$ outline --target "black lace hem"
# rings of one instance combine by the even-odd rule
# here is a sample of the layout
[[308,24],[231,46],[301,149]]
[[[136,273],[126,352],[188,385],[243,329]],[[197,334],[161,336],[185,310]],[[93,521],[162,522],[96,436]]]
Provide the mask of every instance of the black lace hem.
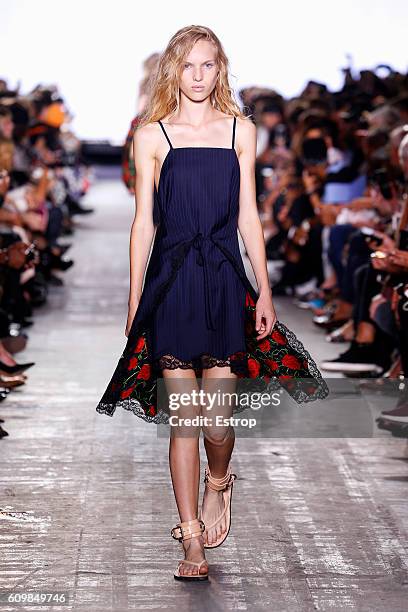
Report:
[[183,360],[171,354],[165,354],[153,360],[153,366],[157,369],[169,369],[173,370],[178,368],[185,369],[191,369],[195,370],[208,369],[215,367],[231,367],[231,358],[221,359],[206,353],[200,355],[189,360]]

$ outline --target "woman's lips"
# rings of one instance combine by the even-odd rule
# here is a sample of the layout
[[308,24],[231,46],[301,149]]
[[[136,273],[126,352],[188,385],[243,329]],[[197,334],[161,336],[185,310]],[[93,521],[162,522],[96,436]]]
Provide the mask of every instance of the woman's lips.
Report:
[[193,86],[192,89],[195,90],[199,91],[205,88],[203,87],[205,86]]

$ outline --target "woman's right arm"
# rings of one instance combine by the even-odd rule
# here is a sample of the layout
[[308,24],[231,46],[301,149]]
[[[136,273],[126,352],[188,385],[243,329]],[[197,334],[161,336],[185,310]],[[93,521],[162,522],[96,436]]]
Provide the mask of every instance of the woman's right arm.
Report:
[[130,259],[130,284],[128,304],[129,309],[125,335],[128,336],[140,300],[144,275],[155,231],[153,220],[153,201],[155,162],[155,136],[154,125],[149,124],[135,130],[133,138],[133,152],[136,171],[135,184],[135,216],[131,227],[129,253]]

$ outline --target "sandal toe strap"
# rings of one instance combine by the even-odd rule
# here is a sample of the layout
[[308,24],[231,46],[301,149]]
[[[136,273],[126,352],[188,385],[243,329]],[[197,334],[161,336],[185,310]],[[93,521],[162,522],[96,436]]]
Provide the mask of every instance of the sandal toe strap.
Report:
[[217,518],[212,524],[208,526],[207,524],[205,527],[205,529],[207,532],[218,524],[222,519],[226,513],[229,508],[230,510],[230,493],[227,493],[227,497],[226,501],[224,495],[224,506],[222,511]]

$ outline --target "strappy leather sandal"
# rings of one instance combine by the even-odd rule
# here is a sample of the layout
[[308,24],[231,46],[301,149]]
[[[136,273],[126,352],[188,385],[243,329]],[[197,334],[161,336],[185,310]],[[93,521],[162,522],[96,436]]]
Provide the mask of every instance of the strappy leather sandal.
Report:
[[[209,466],[207,464],[205,471],[204,483],[213,490],[218,491],[223,491],[224,506],[223,510],[219,516],[210,526],[205,529],[206,533],[220,522],[222,518],[226,515],[227,529],[225,533],[221,534],[215,542],[211,544],[204,543],[204,549],[215,548],[221,545],[225,540],[229,534],[231,523],[231,507],[233,483],[237,476],[231,472],[230,464],[228,467],[226,475],[220,479],[214,478],[211,474]],[[202,519],[202,507],[199,513],[199,518]]]
[[[178,561],[177,569],[174,575],[175,580],[198,581],[208,580],[208,571],[204,574],[200,573],[201,565],[207,560],[205,559],[199,562],[196,562],[185,559]],[[205,523],[200,519],[195,519],[179,523],[171,529],[171,536],[180,542],[190,539],[194,537],[198,537],[202,535],[205,529]],[[180,566],[184,563],[190,564],[198,567],[198,573],[193,575],[186,575],[180,574]]]

